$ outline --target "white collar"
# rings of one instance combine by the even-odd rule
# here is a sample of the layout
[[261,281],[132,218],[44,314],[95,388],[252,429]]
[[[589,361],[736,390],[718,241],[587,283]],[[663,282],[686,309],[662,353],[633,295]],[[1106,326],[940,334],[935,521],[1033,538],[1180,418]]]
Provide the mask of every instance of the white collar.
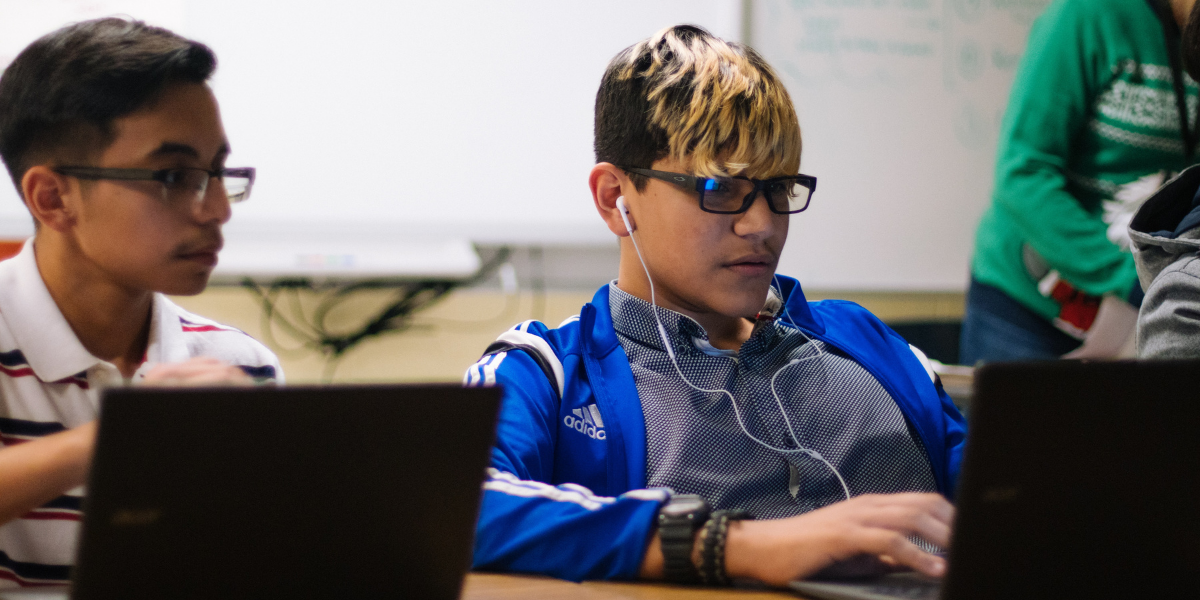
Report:
[[180,309],[163,295],[155,292],[153,303],[149,341],[146,352],[146,359],[135,377],[156,365],[183,362],[190,358],[187,342],[183,336]]

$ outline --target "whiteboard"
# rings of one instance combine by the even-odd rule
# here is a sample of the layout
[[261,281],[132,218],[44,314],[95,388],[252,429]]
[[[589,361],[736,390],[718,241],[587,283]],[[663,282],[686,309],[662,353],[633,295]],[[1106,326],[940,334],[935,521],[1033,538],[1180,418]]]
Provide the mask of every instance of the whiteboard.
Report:
[[793,218],[779,272],[799,277],[807,287],[828,289],[965,290],[976,224],[990,200],[998,132],[1011,85],[1032,22],[1050,0],[756,0],[752,43],[780,73],[796,104],[803,138],[802,172],[818,176],[818,187],[809,210]]

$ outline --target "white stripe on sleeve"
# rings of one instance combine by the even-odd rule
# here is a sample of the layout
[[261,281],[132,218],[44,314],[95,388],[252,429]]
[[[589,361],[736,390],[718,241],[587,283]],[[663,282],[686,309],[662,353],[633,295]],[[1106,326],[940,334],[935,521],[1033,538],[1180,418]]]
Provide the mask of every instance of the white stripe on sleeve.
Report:
[[937,382],[937,376],[930,361],[925,353],[915,346],[909,343],[909,348],[921,363],[931,380],[935,383]]
[[484,378],[483,385],[488,387],[496,385],[496,371],[507,355],[507,352],[499,352],[493,356],[491,361],[483,366]]
[[[489,468],[489,478],[482,488],[520,497],[538,497],[560,502],[569,502],[593,511],[616,502],[617,498],[596,495],[590,490],[580,485],[568,483],[556,487],[545,483],[519,479],[513,474]],[[627,492],[620,496],[641,500],[663,502],[669,497],[669,493],[662,489],[640,489]]]
[[[564,370],[561,362],[548,342],[544,339],[534,334],[518,329],[504,331],[497,339],[517,346],[529,346],[536,350],[550,366],[555,379],[551,383],[557,390],[560,397],[564,394]],[[528,321],[519,326],[525,328],[534,321]]]

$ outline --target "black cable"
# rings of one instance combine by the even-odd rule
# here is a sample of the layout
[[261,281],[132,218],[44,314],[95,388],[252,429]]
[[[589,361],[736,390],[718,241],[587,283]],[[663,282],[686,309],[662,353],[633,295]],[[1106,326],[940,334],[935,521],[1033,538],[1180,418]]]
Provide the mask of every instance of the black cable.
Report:
[[334,355],[329,355],[326,359],[325,366],[323,370],[321,381],[324,383],[332,383],[333,378],[336,370],[344,356],[343,354],[338,354]]
[[[410,327],[413,313],[435,304],[457,287],[475,284],[487,278],[509,258],[509,248],[501,248],[471,277],[462,281],[447,281],[427,280],[411,281],[380,279],[343,284],[333,283],[315,283],[309,278],[290,278],[274,280],[265,290],[250,278],[243,279],[242,285],[256,296],[261,304],[264,337],[273,348],[281,348],[274,333],[274,326],[278,325],[290,336],[300,341],[303,347],[318,351],[326,356],[325,379],[331,378],[342,356],[362,341],[388,332],[401,331]],[[329,332],[326,321],[331,312],[359,290],[394,289],[395,294],[392,300],[363,325],[352,332],[336,335]],[[305,310],[299,294],[303,290],[326,294],[310,316]],[[290,295],[292,315],[286,315],[279,309],[280,295]]]
[[[313,338],[301,331],[276,310],[277,296],[291,285],[296,285],[295,281],[277,281],[271,284],[265,291],[249,277],[242,280],[242,286],[257,296],[262,306],[262,312],[260,320],[263,337],[269,346],[276,351],[294,356],[300,356],[307,350],[321,350],[319,346],[315,344]],[[279,341],[274,332],[276,321],[292,337],[301,341],[301,348],[285,348]]]

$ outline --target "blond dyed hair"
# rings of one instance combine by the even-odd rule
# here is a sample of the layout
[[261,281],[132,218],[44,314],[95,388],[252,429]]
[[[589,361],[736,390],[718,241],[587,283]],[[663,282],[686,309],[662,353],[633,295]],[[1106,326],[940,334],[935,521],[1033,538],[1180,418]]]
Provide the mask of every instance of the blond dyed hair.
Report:
[[[802,145],[798,121],[791,98],[774,71],[756,51],[742,44],[727,42],[696,26],[680,25],[667,28],[619,53],[609,64],[596,100],[596,160],[628,167],[649,167],[652,161],[668,157],[688,166],[694,174],[707,177],[742,175],[766,177],[798,173]],[[605,122],[612,119],[625,122]]]

